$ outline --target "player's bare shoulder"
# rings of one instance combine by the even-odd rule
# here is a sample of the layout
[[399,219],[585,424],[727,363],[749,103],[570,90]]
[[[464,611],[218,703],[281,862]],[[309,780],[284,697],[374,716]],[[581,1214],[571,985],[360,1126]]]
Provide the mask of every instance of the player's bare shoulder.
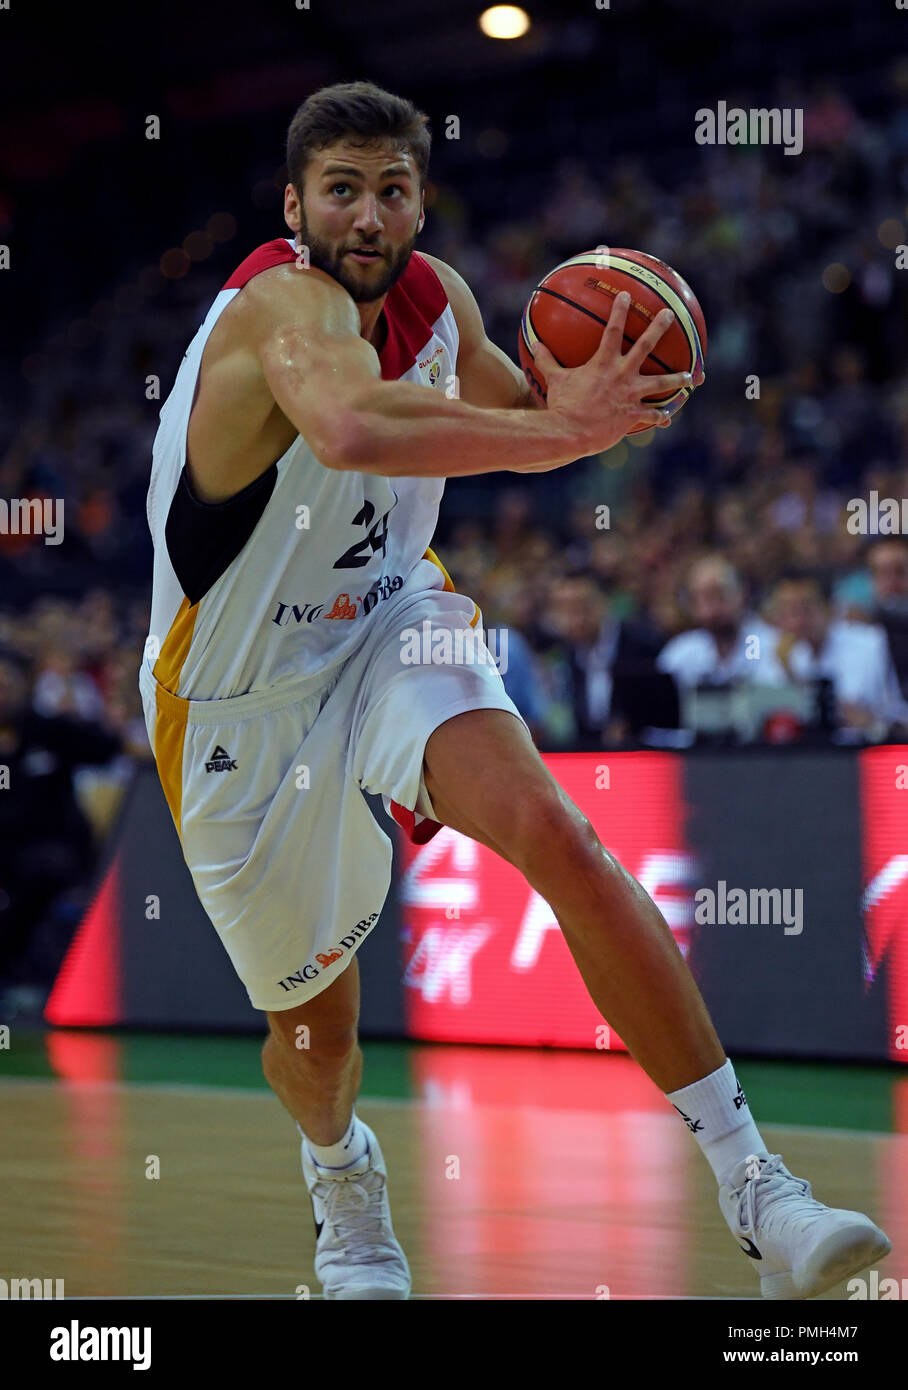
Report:
[[455,305],[455,300],[459,303],[464,296],[472,296],[470,289],[463,277],[451,266],[439,258],[420,250],[419,255],[438,276],[454,309]]
[[446,289],[449,283],[453,285],[456,291],[458,284],[464,286],[467,284],[455,269],[439,258],[419,250],[418,254],[438,275]]
[[333,355],[336,343],[351,341],[368,350],[360,335],[360,323],[355,304],[344,288],[324,272],[290,262],[264,270],[250,280],[223,310],[206,345],[187,435],[187,458],[192,482],[201,501],[224,501],[252,481],[288,449],[300,431],[301,420],[287,415],[281,381],[315,380],[318,366]]
[[253,346],[259,345],[275,333],[300,328],[320,329],[327,332],[360,332],[360,325],[355,303],[341,284],[326,273],[314,267],[305,268],[293,261],[266,269],[245,285],[234,303],[238,311],[237,324],[242,326],[247,341]]

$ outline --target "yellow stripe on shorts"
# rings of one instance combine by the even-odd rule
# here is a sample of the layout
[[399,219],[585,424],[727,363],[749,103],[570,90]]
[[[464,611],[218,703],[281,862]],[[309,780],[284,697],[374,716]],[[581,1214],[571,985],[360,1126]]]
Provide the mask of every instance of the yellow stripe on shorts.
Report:
[[[456,592],[455,587],[447,570],[433,550],[429,547],[424,554],[423,558],[427,558],[440,569],[445,579],[444,590],[447,591]],[[470,626],[475,627],[480,615],[480,611],[478,605],[474,602],[474,614],[470,621]]]
[[183,753],[189,702],[175,694],[191,643],[199,604],[191,605],[185,596],[164,642],[154,667],[154,675],[158,683],[156,691],[155,758],[162,787],[179,836],[181,830]]

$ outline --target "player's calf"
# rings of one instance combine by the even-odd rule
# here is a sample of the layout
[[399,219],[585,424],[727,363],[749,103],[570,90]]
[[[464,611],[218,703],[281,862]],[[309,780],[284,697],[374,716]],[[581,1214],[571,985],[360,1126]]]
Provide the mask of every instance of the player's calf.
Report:
[[302,1031],[294,1040],[272,1031],[265,1040],[262,1054],[263,1070],[268,1083],[301,1129],[317,1143],[332,1143],[343,1133],[358,1089],[362,1066],[362,1055],[354,1031],[347,1035],[334,1034],[330,1039],[323,1035],[309,1047],[301,1045],[306,1035]]
[[327,1299],[406,1299],[412,1286],[406,1258],[392,1228],[387,1186],[387,1173],[377,1136],[354,1112],[362,1071],[362,1053],[357,1040],[359,997],[358,965],[355,959],[335,982],[313,1000],[289,1010],[268,1015],[269,1031],[262,1053],[265,1077],[296,1121],[301,1140],[301,1167],[310,1197],[316,1240],[315,1270]]
[[350,1123],[351,1113],[361,1080],[362,1056],[357,1039],[359,1000],[358,966],[355,957],[348,968],[321,995],[292,1009],[268,1014],[269,1032],[263,1047],[262,1060],[265,1077],[302,1132],[316,1145],[330,1145],[340,1140]]

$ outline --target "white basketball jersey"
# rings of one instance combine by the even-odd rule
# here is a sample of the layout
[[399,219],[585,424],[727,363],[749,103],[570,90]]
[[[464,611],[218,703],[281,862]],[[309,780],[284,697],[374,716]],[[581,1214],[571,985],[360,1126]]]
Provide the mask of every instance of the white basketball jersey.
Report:
[[[414,585],[413,573],[422,558],[433,559],[445,576],[445,589],[454,585],[429,547],[436,527],[444,478],[387,476],[326,469],[300,435],[281,458],[238,495],[221,504],[201,504],[192,494],[186,468],[186,436],[204,347],[221,313],[249,279],[271,266],[295,260],[294,240],[281,238],[261,246],[245,259],[217,296],[183,359],[173,388],[163,406],[154,445],[147,514],[155,551],[151,627],[143,661],[173,695],[200,700],[230,698],[323,670],[326,678],[366,636],[371,615],[394,594]],[[406,270],[384,299],[387,336],[380,355],[382,379],[409,381],[442,391],[457,369],[458,331],[442,282],[422,256],[413,252]]]

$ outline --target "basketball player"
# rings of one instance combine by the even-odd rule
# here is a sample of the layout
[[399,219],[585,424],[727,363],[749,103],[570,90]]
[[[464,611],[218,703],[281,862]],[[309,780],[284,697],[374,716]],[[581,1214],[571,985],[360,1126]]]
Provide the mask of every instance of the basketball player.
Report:
[[[549,384],[547,407],[537,407],[521,372],[487,339],[475,300],[461,276],[437,258],[417,253],[430,140],[426,117],[409,103],[366,82],[324,88],[302,104],[289,129],[285,220],[293,234],[255,249],[225,283],[190,346],[160,416],[147,505],[155,552],[151,630],[140,675],[147,727],[166,795],[197,892],[255,1006],[268,1016],[263,1072],[298,1127],[317,1236],[315,1268],[327,1299],[404,1299],[411,1291],[408,1264],[392,1229],[383,1157],[376,1135],[354,1112],[360,1081],[358,948],[378,919],[390,885],[392,848],[362,794],[375,792],[415,842],[425,842],[445,824],[485,845],[516,866],[553,909],[594,1003],[689,1127],[717,1177],[723,1214],[771,1297],[808,1298],[888,1252],[889,1240],[865,1215],[824,1208],[766,1147],[668,926],[644,890],[610,854],[546,768],[485,647],[479,607],[457,589],[430,547],[446,476],[551,470],[610,447],[636,425],[665,427],[669,419],[642,397],[689,387],[689,376],[641,376],[640,366],[668,327],[664,311],[622,356],[627,299],[618,296],[597,354],[586,366],[566,371],[540,346],[537,359]],[[402,639],[426,624],[449,635],[462,660],[423,666],[402,662]]]

